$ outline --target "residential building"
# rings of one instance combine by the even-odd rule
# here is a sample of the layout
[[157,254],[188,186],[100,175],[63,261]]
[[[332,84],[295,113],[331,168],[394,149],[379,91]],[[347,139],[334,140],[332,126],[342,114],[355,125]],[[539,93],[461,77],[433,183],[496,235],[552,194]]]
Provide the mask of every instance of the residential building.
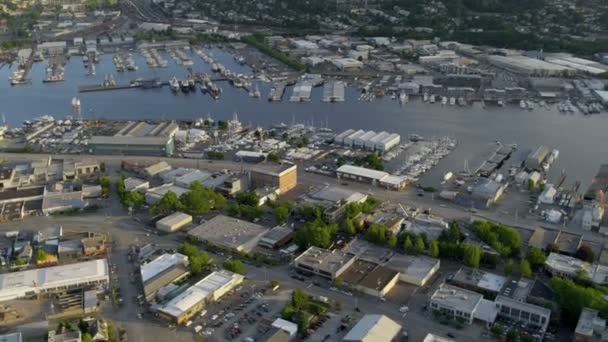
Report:
[[359,321],[344,337],[342,341],[347,342],[388,342],[395,341],[401,332],[402,326],[389,318],[387,316],[375,314],[369,314],[362,317]]

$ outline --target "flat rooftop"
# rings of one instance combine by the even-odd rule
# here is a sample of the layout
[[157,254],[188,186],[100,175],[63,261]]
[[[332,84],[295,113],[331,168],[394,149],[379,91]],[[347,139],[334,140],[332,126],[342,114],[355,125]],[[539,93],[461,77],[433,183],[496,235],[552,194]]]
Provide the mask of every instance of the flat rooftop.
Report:
[[405,275],[419,279],[425,279],[433,270],[439,266],[441,260],[423,256],[413,256],[396,253],[384,266],[395,270]]
[[215,244],[232,248],[237,249],[255,240],[259,240],[269,229],[257,224],[223,215],[218,215],[208,221],[190,230],[187,234],[203,241],[209,241]]
[[185,220],[192,220],[192,216],[181,212],[177,212],[165,217],[157,222],[157,224],[161,224],[171,226],[178,224],[184,221]]
[[576,335],[577,334],[588,336],[592,336],[594,333],[595,327],[606,327],[606,320],[601,319],[599,316],[599,312],[600,311],[588,308],[583,308],[580,315],[575,331]]
[[390,175],[385,172],[356,166],[352,165],[341,165],[336,171],[340,173],[344,173],[348,174],[377,180],[381,180]]
[[462,311],[467,312],[473,312],[483,297],[481,294],[454,286],[446,284],[442,284],[431,297],[431,301],[439,304],[443,306],[456,309],[457,308]]
[[402,328],[400,325],[386,316],[382,315],[365,315],[346,335],[343,340],[344,341],[370,342],[393,341],[400,332]]
[[489,290],[495,292],[499,292],[504,286],[507,281],[505,277],[492,273],[480,270],[467,267],[462,267],[453,276],[452,280],[460,283],[478,287],[480,288]]
[[140,271],[143,283],[145,283],[151,279],[164,272],[175,265],[188,263],[188,259],[185,255],[178,253],[170,254],[166,253],[161,255],[152,261],[148,263],[141,266]]
[[311,247],[295,259],[295,262],[315,269],[319,269],[327,272],[333,274],[342,268],[346,264],[350,262],[355,257],[339,250],[335,250],[331,251],[313,246]]
[[214,293],[220,289],[231,284],[236,284],[242,282],[244,276],[224,270],[214,272],[201,280],[187,289],[179,295],[160,307],[159,311],[163,312],[173,317],[178,317],[187,312],[193,307],[202,301],[212,298]]
[[359,202],[364,201],[367,197],[367,195],[354,191],[342,188],[340,187],[330,186],[318,191],[311,194],[310,193],[310,197],[317,200],[333,202],[338,202],[343,200],[349,203],[352,202]]

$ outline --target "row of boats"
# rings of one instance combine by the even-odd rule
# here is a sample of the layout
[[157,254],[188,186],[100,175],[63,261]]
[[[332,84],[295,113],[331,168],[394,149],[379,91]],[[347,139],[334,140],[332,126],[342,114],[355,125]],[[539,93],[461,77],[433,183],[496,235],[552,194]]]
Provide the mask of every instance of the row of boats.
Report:
[[[183,80],[173,77],[169,82],[170,89],[175,93],[181,92],[188,93],[192,91],[196,91],[196,82],[193,77],[189,77]],[[201,78],[199,88],[203,94],[209,94],[213,99],[218,100],[222,92],[222,89],[212,82],[208,76],[204,75]]]
[[132,56],[133,55],[129,53],[125,55],[118,53],[113,56],[113,62],[115,66],[117,72],[131,71],[135,71],[138,70],[138,66],[136,64]]
[[185,51],[186,50],[180,49],[177,49],[173,50],[169,50],[168,52],[171,57],[176,63],[176,64],[181,65],[187,67],[191,67],[195,64],[193,62]]
[[163,58],[160,54],[157,49],[142,49],[140,52],[145,59],[147,64],[150,68],[157,68],[159,67],[164,68],[168,67],[168,61]]
[[457,146],[457,142],[455,139],[448,137],[444,137],[439,139],[428,141],[418,141],[411,144],[400,147],[404,149],[410,148],[414,146],[418,146],[418,150],[410,155],[408,155],[405,161],[396,173],[399,175],[405,175],[414,179],[418,179],[422,175],[436,165],[442,159],[449,155]]

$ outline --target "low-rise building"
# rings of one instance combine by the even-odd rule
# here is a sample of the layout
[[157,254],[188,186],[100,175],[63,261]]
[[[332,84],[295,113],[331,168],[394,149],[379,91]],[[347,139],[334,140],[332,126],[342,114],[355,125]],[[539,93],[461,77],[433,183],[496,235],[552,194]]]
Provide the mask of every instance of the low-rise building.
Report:
[[608,340],[608,330],[606,324],[606,320],[601,318],[598,310],[587,308],[583,308],[580,315],[575,329],[573,341],[576,342],[599,342]]
[[125,189],[128,192],[136,191],[144,193],[143,192],[147,191],[150,185],[149,182],[139,178],[131,177],[124,179]]
[[501,291],[507,282],[507,278],[496,274],[477,269],[466,267],[462,267],[453,275],[447,279],[448,283],[458,287],[466,289],[482,294],[485,298],[494,300]]
[[168,163],[164,161],[160,161],[160,162],[153,164],[149,166],[144,169],[144,173],[148,178],[152,178],[163,172],[171,171],[172,167]]
[[250,184],[254,187],[258,188],[268,186],[276,187],[279,191],[279,195],[286,193],[297,186],[298,182],[297,173],[297,165],[283,164],[271,169],[268,166],[264,168],[254,168],[249,173]]
[[445,284],[441,284],[432,296],[430,300],[430,308],[459,319],[469,324],[473,323],[474,319],[478,319],[487,322],[494,322],[497,315],[497,311],[494,302],[485,300],[481,294],[454,286]]
[[161,231],[169,233],[174,232],[184,227],[192,222],[192,216],[181,212],[177,212],[167,216],[156,222],[156,228]]
[[107,251],[106,246],[106,237],[103,235],[96,235],[91,237],[83,238],[81,241],[83,249],[84,255],[88,257],[94,256],[105,255]]
[[520,301],[514,299],[499,295],[495,301],[498,311],[499,316],[508,318],[517,322],[534,325],[540,328],[541,331],[545,332],[549,323],[551,314],[551,310],[546,308]]
[[370,342],[395,341],[401,332],[402,328],[400,325],[386,316],[374,314],[367,314],[343,337],[343,342]]
[[399,280],[405,283],[417,286],[425,286],[428,282],[437,272],[440,266],[440,260],[438,259],[422,256],[415,256],[417,257],[401,254],[394,254],[391,258],[384,266],[399,272]]
[[189,236],[203,242],[210,243],[219,247],[235,251],[249,253],[257,246],[260,240],[270,229],[253,223],[222,215],[217,216],[206,222],[192,229],[188,233]]
[[157,311],[160,317],[164,318],[177,324],[181,324],[185,322],[199,311],[203,309],[205,305],[216,301],[228,292],[243,282],[245,276],[223,270],[214,272],[193,285],[183,292],[166,303],[158,307]]
[[187,276],[189,273],[188,265],[189,265],[188,259],[186,256],[179,253],[169,254],[165,253],[152,261],[141,266],[140,273],[144,291],[144,295],[147,301],[152,301],[155,297],[159,289],[169,284],[179,280]]
[[260,246],[271,249],[276,249],[281,248],[286,245],[293,240],[295,235],[295,231],[291,228],[286,226],[276,226],[263,235],[259,242]]
[[279,318],[277,318],[271,325],[272,329],[273,328],[279,329],[288,333],[288,339],[291,340],[295,338],[297,334],[298,330],[298,325],[295,323]]
[[106,258],[73,264],[57,266],[45,268],[28,270],[17,272],[0,274],[0,301],[4,301],[27,297],[36,295],[40,293],[53,293],[53,292],[85,287],[93,287],[109,283],[109,271]]
[[393,176],[383,171],[374,170],[352,165],[341,165],[336,171],[338,179],[348,180],[352,180],[365,183],[369,183],[375,186],[379,186],[397,190],[401,190],[405,188],[409,182],[409,178],[398,176]]
[[331,251],[312,246],[294,260],[294,266],[298,269],[302,271],[315,274],[327,279],[333,281],[343,273],[356,261],[354,256],[338,250]]
[[597,285],[604,285],[608,284],[608,267],[596,263],[592,264],[576,258],[556,253],[550,253],[545,262],[545,267],[548,272],[555,276],[575,278],[584,275],[592,282]]
[[351,266],[346,269],[337,279],[343,283],[350,285],[356,289],[371,296],[383,298],[399,281],[399,272],[366,260],[358,259],[353,262]]

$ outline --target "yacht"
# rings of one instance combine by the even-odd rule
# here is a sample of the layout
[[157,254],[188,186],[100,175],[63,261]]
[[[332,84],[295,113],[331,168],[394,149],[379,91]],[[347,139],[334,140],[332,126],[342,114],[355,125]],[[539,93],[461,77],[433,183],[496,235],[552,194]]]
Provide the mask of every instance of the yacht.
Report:
[[177,78],[175,77],[173,77],[169,82],[170,87],[173,92],[178,92],[180,88],[179,82]]
[[456,104],[456,98],[454,97],[450,97],[449,99],[449,103],[452,107],[453,106]]
[[444,96],[441,101],[442,105],[446,105],[448,101],[448,98]]
[[526,102],[524,100],[520,100],[520,104],[519,104],[521,109],[526,109]]

